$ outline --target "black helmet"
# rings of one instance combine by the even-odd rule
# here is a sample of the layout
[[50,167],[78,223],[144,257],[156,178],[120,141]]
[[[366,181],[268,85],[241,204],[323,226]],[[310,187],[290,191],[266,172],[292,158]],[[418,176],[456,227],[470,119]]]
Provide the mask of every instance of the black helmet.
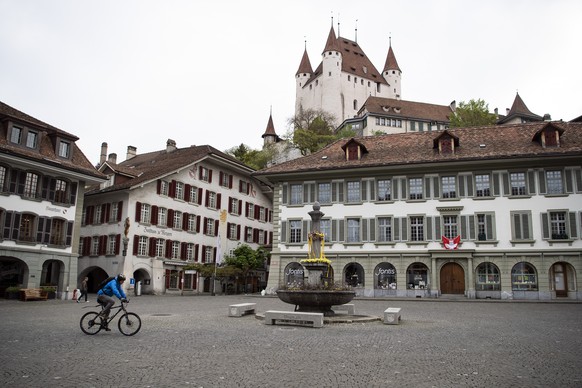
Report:
[[121,273],[117,275],[117,279],[119,282],[127,280],[126,279],[126,278],[124,274]]

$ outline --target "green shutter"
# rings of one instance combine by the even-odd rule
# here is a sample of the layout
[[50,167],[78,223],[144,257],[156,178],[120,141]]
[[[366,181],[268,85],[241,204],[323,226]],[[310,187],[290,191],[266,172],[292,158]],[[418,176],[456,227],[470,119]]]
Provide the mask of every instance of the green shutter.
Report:
[[281,229],[280,242],[282,243],[286,243],[287,241],[287,228],[288,222],[286,221],[282,221],[281,224]]
[[368,200],[367,195],[367,188],[369,181],[365,180],[360,182],[361,196],[360,200],[363,202],[365,202]]
[[467,190],[467,197],[473,197],[473,177],[472,175],[468,175],[466,176]]
[[426,236],[428,241],[432,241],[433,239],[433,229],[432,225],[433,221],[433,217],[426,217],[426,232],[427,232]]
[[527,177],[528,177],[528,187],[529,193],[527,194],[533,195],[536,193],[535,180],[535,172],[533,171],[528,171]]
[[310,185],[309,183],[310,191],[310,203],[315,203],[316,199],[316,185],[315,183],[311,183]]
[[532,236],[530,235],[530,231],[529,227],[530,221],[529,219],[531,214],[529,213],[525,213],[523,214],[522,214],[523,234],[523,239],[532,239]]
[[305,204],[309,203],[309,185],[308,183],[304,183],[303,186],[303,203]]
[[344,220],[340,220],[339,225],[339,241],[345,242],[344,233],[345,225],[346,221]]
[[470,215],[468,220],[469,234],[469,239],[471,240],[475,240],[476,236],[475,221],[475,217],[474,215]]
[[485,217],[486,225],[486,229],[487,239],[490,240],[495,240],[495,237],[493,233],[494,219],[494,215],[488,213]]
[[[431,198],[430,183],[430,179],[432,178],[426,177],[424,180],[424,195],[425,199],[429,199]],[[437,183],[435,181],[435,187]],[[436,187],[435,190],[436,192]]]
[[541,216],[542,230],[542,238],[547,239],[551,238],[550,237],[549,225],[548,214],[548,213],[541,213],[540,216]]
[[574,189],[573,172],[572,170],[566,170],[564,171],[565,177],[565,192],[568,193],[574,193]]
[[394,241],[400,241],[400,226],[401,218],[394,218],[394,230],[393,228]]
[[465,185],[465,180],[466,180],[464,175],[459,175],[458,177],[459,197],[464,197],[466,196]]
[[546,182],[546,178],[545,171],[538,171],[539,185],[539,193],[541,194],[545,194],[547,193]]
[[372,219],[369,219],[370,226],[369,227],[369,240],[373,242],[374,241],[376,240],[375,234],[376,230],[375,222],[375,218],[370,218]]
[[407,225],[407,220],[408,220],[405,216],[403,219],[402,217],[401,237],[402,241],[406,241],[408,240],[407,233],[408,232]]
[[511,192],[510,187],[509,173],[502,173],[503,181],[503,193],[505,196],[509,196]]
[[307,239],[308,229],[308,222],[307,220],[303,220],[302,225],[302,242],[307,242],[308,238]]
[[376,185],[376,181],[372,180],[373,181],[369,181],[370,185],[370,201],[376,201],[375,189]]
[[407,183],[406,178],[400,178],[401,183],[400,181],[401,192],[400,199],[406,200],[407,198],[408,200],[407,191]]
[[440,198],[441,194],[440,196],[441,189],[440,191],[440,179],[439,177],[435,177],[433,178],[434,184],[434,198]]
[[436,241],[440,240],[442,235],[441,230],[440,216],[435,216],[434,222],[435,230],[435,241]]
[[285,205],[289,204],[288,203],[288,190],[289,188],[287,184],[283,184],[282,187],[282,203]]
[[576,212],[569,212],[570,235],[569,237],[573,239],[578,238],[577,228],[576,221]]
[[494,196],[499,196],[500,194],[500,180],[499,175],[498,173],[494,173],[493,175],[492,173],[492,192]]
[[331,241],[339,241],[338,238],[338,224],[339,220],[332,220],[331,223],[332,231]]
[[398,186],[399,188],[399,179],[394,179],[392,180],[391,195],[391,199],[393,200],[397,200],[400,198],[399,193]]
[[460,235],[462,240],[464,241],[468,239],[467,236],[467,224],[468,222],[467,217],[469,216],[463,215],[461,217],[460,215],[461,221],[461,228]]
[[361,219],[362,231],[362,241],[368,241],[368,219]]

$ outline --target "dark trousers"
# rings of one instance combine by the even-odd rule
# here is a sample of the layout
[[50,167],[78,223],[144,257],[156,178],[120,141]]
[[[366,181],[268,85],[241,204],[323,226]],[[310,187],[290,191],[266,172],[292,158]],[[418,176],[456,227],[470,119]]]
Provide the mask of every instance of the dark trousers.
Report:
[[85,299],[85,302],[87,302],[87,290],[81,290],[81,292],[79,298],[76,300],[80,301],[84,295]]

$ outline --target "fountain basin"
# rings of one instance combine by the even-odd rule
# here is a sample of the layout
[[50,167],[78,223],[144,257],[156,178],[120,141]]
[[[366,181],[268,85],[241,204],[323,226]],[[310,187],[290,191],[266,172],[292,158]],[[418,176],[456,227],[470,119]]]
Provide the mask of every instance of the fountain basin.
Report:
[[304,312],[320,312],[327,316],[331,316],[335,314],[330,308],[335,305],[339,305],[349,303],[355,296],[355,291],[314,290],[278,290],[277,295],[281,301],[298,306],[295,311]]

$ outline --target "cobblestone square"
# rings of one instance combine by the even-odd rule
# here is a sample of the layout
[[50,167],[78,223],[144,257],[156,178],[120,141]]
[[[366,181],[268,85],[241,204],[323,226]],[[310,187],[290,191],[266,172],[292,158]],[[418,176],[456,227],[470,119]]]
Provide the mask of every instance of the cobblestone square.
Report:
[[256,302],[258,314],[270,309],[290,310],[294,308],[272,297],[250,296],[145,296],[133,297],[127,309],[141,315],[142,329],[135,337],[125,337],[113,326],[111,332],[101,332],[94,336],[86,336],[79,328],[79,317],[96,304],[54,300],[34,302],[0,300],[0,386],[7,387],[385,387],[492,387],[582,387],[582,303],[553,303],[482,301],[401,300],[357,299],[353,301],[357,314],[381,316],[386,307],[400,307],[403,311],[401,325],[385,325],[381,322],[331,324],[319,329],[290,326],[268,326],[253,316],[228,317],[229,304]]

